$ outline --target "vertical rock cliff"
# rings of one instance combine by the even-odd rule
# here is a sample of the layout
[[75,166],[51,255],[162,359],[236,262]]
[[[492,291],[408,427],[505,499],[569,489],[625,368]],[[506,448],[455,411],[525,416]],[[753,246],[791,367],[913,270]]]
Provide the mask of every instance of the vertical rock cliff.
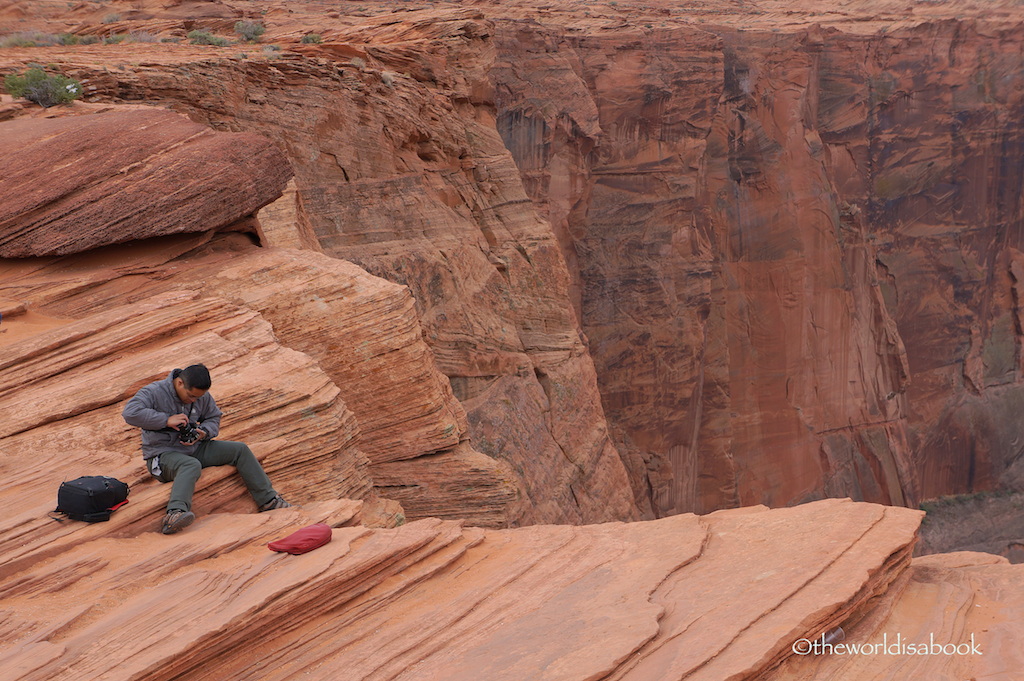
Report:
[[1016,410],[1021,394],[1017,284],[1020,211],[1020,40],[1010,24],[948,19],[897,21],[874,27],[847,17],[827,27],[787,22],[774,13],[740,28],[731,16],[699,23],[667,20],[664,12],[609,21],[575,16],[512,18],[496,22],[498,127],[521,170],[525,185],[558,236],[574,277],[574,301],[597,368],[605,408],[639,502],[649,499],[656,514],[756,503],[783,505],[831,495],[913,506],[923,497],[1019,483]]

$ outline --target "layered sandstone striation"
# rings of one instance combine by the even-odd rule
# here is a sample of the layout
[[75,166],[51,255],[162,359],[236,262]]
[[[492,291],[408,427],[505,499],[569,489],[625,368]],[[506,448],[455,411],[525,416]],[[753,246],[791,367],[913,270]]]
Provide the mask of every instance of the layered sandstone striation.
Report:
[[[70,69],[85,82],[89,100],[143,100],[165,104],[217,129],[255,131],[286,149],[295,174],[294,191],[267,210],[268,227],[261,232],[268,245],[309,247],[357,264],[370,273],[408,287],[432,357],[464,409],[466,424],[449,421],[448,447],[469,436],[473,449],[497,462],[505,479],[516,481],[518,500],[507,516],[516,523],[630,520],[643,515],[629,487],[626,468],[609,434],[592,361],[568,297],[569,276],[558,245],[524,191],[515,164],[494,125],[488,69],[493,59],[489,24],[475,9],[415,14],[408,22],[396,23],[387,14],[329,33],[330,43],[303,46],[302,53],[256,59],[193,47],[138,46],[146,53],[139,68],[115,73],[78,48],[66,51]],[[426,452],[396,443],[382,458],[404,462]],[[334,49],[355,42],[359,51]]]
[[[792,655],[793,643],[844,623],[852,640],[863,631],[876,634],[879,620],[896,619],[932,585],[951,585],[950,603],[968,593],[973,582],[983,591],[1019,578],[1019,568],[1003,564],[912,562],[909,554],[920,512],[833,500],[782,510],[752,508],[703,516],[683,515],[645,523],[482,530],[450,521],[422,520],[398,528],[371,530],[350,524],[354,508],[345,502],[321,502],[266,514],[217,513],[203,518],[185,532],[171,537],[141,531],[138,521],[155,501],[152,486],[142,488],[132,503],[113,516],[112,527],[79,525],[57,544],[28,553],[6,566],[1,579],[5,636],[0,658],[10,679],[101,679],[115,659],[119,677],[152,679],[335,678],[341,669],[352,678],[404,679],[797,678],[798,664],[772,669]],[[979,604],[966,622],[954,618],[936,631],[942,641],[959,643],[970,635],[983,652],[996,652],[1013,628],[980,624],[995,613],[993,604]],[[313,521],[335,526],[331,543],[301,557],[269,552],[265,544]],[[929,661],[934,672],[1007,673],[1017,661],[1011,656]],[[168,630],[169,620],[189,623]]]
[[[265,466],[279,484],[283,493],[301,499],[373,497],[373,466],[395,460],[425,458],[417,464],[406,464],[402,480],[385,485],[398,488],[409,516],[471,517],[476,524],[503,526],[511,523],[518,500],[517,479],[499,463],[459,444],[466,417],[425,347],[407,290],[371,276],[351,264],[309,253],[258,249],[240,235],[203,244],[204,238],[174,238],[96,251],[73,267],[66,257],[9,262],[0,278],[4,294],[31,301],[29,312],[4,322],[5,367],[12,377],[8,452],[31,451],[40,437],[79,440],[72,432],[82,423],[97,423],[98,432],[120,433],[108,445],[135,475],[145,475],[138,452],[137,432],[120,421],[122,402],[147,381],[161,378],[172,368],[203,360],[215,375],[217,399],[226,413],[223,437],[252,443],[267,442],[273,453]],[[71,454],[54,446],[54,457],[74,462],[67,475],[85,474],[97,461],[88,451],[92,440],[84,437]],[[422,480],[439,476],[462,480],[462,486],[439,489]],[[237,319],[263,331],[259,341],[246,341]],[[82,387],[103,379],[109,384],[102,395]],[[50,329],[31,325],[33,318],[48,322]],[[121,383],[100,378],[113,370]],[[75,349],[82,338],[89,339],[81,354]],[[481,492],[460,495],[460,491],[479,487]],[[303,381],[303,365],[313,374]],[[45,477],[37,484],[53,486]]]
[[[4,634],[0,660],[11,681],[103,678],[113,669],[125,679],[335,679],[340,672],[359,679],[735,679],[861,678],[845,656],[797,656],[793,650],[842,624],[848,642],[874,640],[887,632],[918,644],[931,636],[945,645],[975,645],[981,654],[913,658],[871,657],[872,672],[894,679],[907,669],[962,676],[1014,674],[1022,660],[1011,643],[1019,633],[1019,597],[999,591],[1019,581],[1021,567],[971,553],[910,560],[919,511],[829,499],[790,509],[751,508],[635,523],[487,530],[430,518],[396,528],[371,530],[353,524],[359,503],[326,500],[265,514],[221,512],[204,516],[183,533],[168,537],[149,531],[142,519],[161,505],[155,483],[134,488],[131,502],[104,525],[73,524],[57,539],[5,559],[0,575]],[[266,544],[315,521],[334,527],[331,543],[302,556],[271,553]]]
[[287,161],[274,144],[253,134],[215,134],[210,128],[165,110],[129,108],[125,110],[103,110],[72,117],[21,117],[3,123],[0,132],[7,142],[0,153],[0,173],[6,198],[0,211],[0,257],[19,257],[76,253],[106,245],[163,235],[223,230],[278,198],[292,173]]
[[[41,128],[51,131],[45,140],[88,139],[101,120],[121,127],[121,137],[137,145],[124,155],[142,157],[161,182],[142,183],[152,195],[196,192],[205,187],[212,198],[192,204],[187,224],[107,190],[93,197],[87,209],[109,217],[109,223],[69,221],[58,228],[33,219],[62,200],[38,201],[41,208],[12,216],[37,256],[4,260],[0,274],[5,316],[0,326],[8,419],[0,434],[7,470],[31,465],[26,481],[9,490],[23,500],[51,497],[53,481],[90,473],[103,457],[116,455],[118,464],[106,473],[139,481],[147,476],[138,453],[138,434],[119,418],[123,402],[141,386],[191,362],[205,362],[216,377],[218,400],[227,414],[222,436],[251,443],[281,492],[295,501],[344,498],[376,500],[372,466],[403,461],[401,480],[391,472],[385,487],[395,490],[409,516],[465,517],[482,526],[507,526],[519,516],[521,482],[507,465],[473,450],[465,441],[466,415],[426,345],[409,289],[370,275],[353,264],[313,252],[258,248],[251,235],[264,233],[252,213],[276,195],[260,188],[267,167],[237,165],[233,190],[253,192],[249,203],[229,207],[249,234],[219,232],[226,196],[217,192],[231,158],[208,162],[205,155],[225,138],[229,145],[254,136],[216,133],[167,111],[134,107],[111,110],[79,106],[70,117],[17,119],[0,124],[5,135]],[[104,183],[123,183],[131,168],[113,174],[92,168],[106,163],[98,145],[89,145],[60,155],[58,196],[77,197]],[[100,247],[87,234],[110,235],[108,224],[134,224],[139,237],[130,243]],[[35,510],[16,515],[12,527],[57,529]],[[20,185],[26,173],[9,174],[12,194],[36,195]],[[181,126],[210,144],[189,146],[178,139]],[[51,255],[50,242],[64,238],[71,255]],[[258,137],[251,146],[255,157],[273,148],[269,143]],[[191,171],[176,182],[166,174],[183,167]],[[3,160],[13,167],[18,153],[12,144]],[[383,506],[384,515],[403,512],[393,501]],[[164,219],[177,227],[156,238]],[[287,163],[271,174],[288,177]],[[245,491],[236,480],[229,495]]]
[[[804,654],[791,656],[769,678],[791,681],[827,678],[831,679],[967,678],[1016,677],[1024,661],[1015,640],[1015,630],[1024,616],[1024,603],[1015,589],[1005,591],[1006,580],[1017,581],[1020,566],[1007,564],[1005,559],[981,553],[958,552],[917,558],[900,579],[899,586],[881,598],[877,607],[846,633],[845,648],[831,648],[826,655]],[[800,642],[799,650],[809,650],[807,643]]]

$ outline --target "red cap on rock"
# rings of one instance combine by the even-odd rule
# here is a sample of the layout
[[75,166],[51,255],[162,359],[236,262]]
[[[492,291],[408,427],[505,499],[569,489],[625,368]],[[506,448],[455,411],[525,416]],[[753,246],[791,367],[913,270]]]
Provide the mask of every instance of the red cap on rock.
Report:
[[331,541],[332,531],[330,527],[324,523],[317,523],[301,529],[281,539],[272,542],[267,545],[272,551],[285,552],[296,555],[311,551]]

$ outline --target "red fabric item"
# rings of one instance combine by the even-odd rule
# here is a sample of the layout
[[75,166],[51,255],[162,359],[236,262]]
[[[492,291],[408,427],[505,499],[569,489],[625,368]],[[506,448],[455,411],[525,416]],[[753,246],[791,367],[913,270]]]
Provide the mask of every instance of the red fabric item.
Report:
[[301,529],[283,538],[267,544],[271,551],[284,552],[296,555],[306,553],[322,546],[332,540],[332,529],[324,523],[317,523]]

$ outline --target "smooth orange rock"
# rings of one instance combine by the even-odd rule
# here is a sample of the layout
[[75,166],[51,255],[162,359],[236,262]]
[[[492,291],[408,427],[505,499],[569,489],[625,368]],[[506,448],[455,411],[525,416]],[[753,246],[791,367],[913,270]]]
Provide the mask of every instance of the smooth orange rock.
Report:
[[[383,531],[343,526],[352,515],[335,502],[259,514],[220,513],[202,517],[184,532],[169,537],[130,526],[76,526],[57,542],[28,553],[0,573],[5,636],[0,659],[12,680],[99,679],[115,663],[120,673],[151,679],[185,676],[191,679],[335,679],[340,670],[358,679],[492,679],[813,678],[789,675],[791,667],[808,661],[792,654],[792,643],[855,616],[865,623],[899,617],[912,588],[888,588],[918,580],[924,589],[949,589],[950,602],[1012,583],[1020,570],[1005,564],[979,564],[967,556],[909,563],[919,512],[831,500],[788,509],[751,508],[702,516],[682,515],[657,521],[571,527],[539,526],[510,530],[480,530],[449,521],[425,520]],[[270,553],[265,543],[315,521],[335,526],[331,543],[299,556]],[[1009,612],[975,639],[992,651],[1020,627]],[[939,624],[943,615],[918,601],[913,615],[919,627],[929,611]],[[956,636],[956,622],[946,621],[941,636]],[[977,660],[957,671],[980,671]]]
[[860,621],[845,627],[844,648],[811,648],[801,641],[801,655],[792,657],[766,678],[781,681],[824,678],[841,679],[969,678],[1017,678],[1024,663],[1024,655],[1016,643],[1020,624],[1024,619],[1024,600],[1018,587],[1024,571],[1020,565],[1011,565],[1001,558],[981,553],[952,553],[917,558],[893,592],[883,596],[878,606]]
[[0,209],[0,257],[19,257],[75,253],[140,238],[189,232],[204,232],[226,228],[279,197],[292,171],[274,144],[250,134],[218,134],[177,114],[152,108],[107,111],[60,118],[22,118],[0,123],[0,136],[16,142],[0,148],[0,173],[7,198]]

